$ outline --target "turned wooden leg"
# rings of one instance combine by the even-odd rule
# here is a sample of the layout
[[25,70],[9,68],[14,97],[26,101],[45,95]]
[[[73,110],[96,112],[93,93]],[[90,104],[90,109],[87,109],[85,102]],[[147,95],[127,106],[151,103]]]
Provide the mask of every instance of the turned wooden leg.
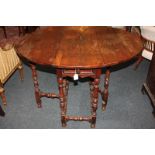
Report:
[[24,79],[23,66],[21,64],[18,68],[21,81],[25,80]]
[[93,102],[93,97],[94,85],[94,81],[90,81],[89,83],[90,87],[90,99],[91,107]]
[[65,100],[65,95],[63,83],[63,77],[61,75],[61,70],[57,70],[57,77],[59,92],[60,105],[61,113],[61,118],[62,126],[65,127],[66,127],[66,117],[65,119],[66,115],[66,111]]
[[31,63],[32,74],[33,82],[34,82],[35,96],[38,108],[41,108],[42,106],[40,92],[38,80],[37,73],[35,65],[32,65]]
[[3,104],[6,105],[7,105],[6,96],[5,97],[5,92],[4,88],[0,87],[0,94],[2,101]]
[[136,62],[134,70],[135,69],[136,70],[140,64],[144,59],[144,56],[143,58],[141,54]]
[[67,103],[68,93],[69,85],[69,81],[68,81],[65,79],[63,79],[63,90],[65,98],[65,115],[67,111]]
[[108,88],[109,86],[110,72],[109,68],[108,70],[107,68],[105,75],[104,88],[104,90],[102,94],[102,110],[104,111],[106,108],[109,94]]
[[100,79],[99,78],[95,78],[93,83],[92,84],[91,93],[92,91],[92,118],[91,127],[94,128],[95,128],[96,122],[96,111],[98,107],[98,100],[99,86]]

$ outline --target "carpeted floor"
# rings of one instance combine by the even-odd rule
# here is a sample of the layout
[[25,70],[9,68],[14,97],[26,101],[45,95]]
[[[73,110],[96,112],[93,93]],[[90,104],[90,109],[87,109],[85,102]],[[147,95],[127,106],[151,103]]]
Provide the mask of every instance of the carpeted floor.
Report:
[[[155,128],[155,119],[152,114],[152,108],[148,99],[147,95],[142,95],[141,90],[142,83],[145,81],[147,72],[149,66],[149,62],[145,60],[139,67],[137,71],[133,71],[133,63],[126,66],[122,65],[122,67],[113,69],[110,80],[110,84],[109,88],[110,94],[107,108],[105,112],[102,112],[101,107],[101,99],[99,96],[99,105],[97,113],[97,117],[96,128],[109,129],[125,128],[129,129],[134,128]],[[37,109],[35,102],[33,85],[31,76],[31,72],[30,68],[26,65],[24,65],[25,78],[23,82],[20,81],[19,76],[17,71],[9,80],[5,86],[7,99],[8,103],[7,107],[2,106],[6,113],[6,115],[4,118],[0,117],[0,128],[18,128],[22,129],[24,128],[28,129],[55,128],[62,128],[61,125],[60,117],[59,100],[55,99],[53,100],[45,98],[42,99],[43,105],[42,109]],[[73,83],[70,83],[69,99],[68,108],[68,114],[78,114],[89,115],[90,109],[89,89],[89,85],[87,81],[85,82],[80,82],[75,87]],[[55,75],[48,72],[42,71],[38,71],[39,76],[40,88],[45,91],[51,91],[58,92],[57,84]],[[80,129],[81,128],[90,128],[90,124],[87,122],[77,122],[69,121],[66,128]],[[104,75],[103,73],[100,87],[101,86],[103,89],[103,83]],[[1,105],[1,99],[0,102]]]

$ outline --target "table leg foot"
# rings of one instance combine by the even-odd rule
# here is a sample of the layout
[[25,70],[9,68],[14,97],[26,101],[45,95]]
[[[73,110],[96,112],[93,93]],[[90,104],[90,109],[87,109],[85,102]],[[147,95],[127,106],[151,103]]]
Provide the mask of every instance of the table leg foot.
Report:
[[39,108],[42,108],[42,104],[37,104],[38,109]]
[[91,124],[90,126],[91,128],[95,128],[96,125],[95,124]]
[[107,103],[106,105],[105,101],[102,101],[102,111],[105,111],[106,109]]
[[66,120],[65,123],[62,119],[61,121],[62,123],[62,127],[66,127],[67,125]]

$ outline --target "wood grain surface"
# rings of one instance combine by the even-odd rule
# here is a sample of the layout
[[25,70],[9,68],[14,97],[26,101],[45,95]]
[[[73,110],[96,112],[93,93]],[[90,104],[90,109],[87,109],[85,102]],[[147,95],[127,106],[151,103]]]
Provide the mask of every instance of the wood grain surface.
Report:
[[87,26],[58,26],[56,27],[48,27],[43,29],[39,29],[33,33],[25,36],[20,43],[21,44],[16,45],[17,53],[21,56],[34,63],[44,65],[48,65],[53,66],[59,68],[100,68],[110,66],[124,62],[129,60],[136,56],[142,51],[143,45],[141,39],[137,34],[133,34],[124,30],[117,29],[109,27],[99,26],[93,26],[95,27]]

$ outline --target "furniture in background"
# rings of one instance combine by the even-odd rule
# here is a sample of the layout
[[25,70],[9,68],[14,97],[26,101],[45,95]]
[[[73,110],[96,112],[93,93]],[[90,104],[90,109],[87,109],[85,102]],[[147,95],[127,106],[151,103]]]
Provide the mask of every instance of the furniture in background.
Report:
[[149,68],[148,74],[146,80],[147,81],[143,84],[142,91],[144,95],[144,93],[145,91],[148,95],[150,99],[153,106],[153,113],[155,117],[155,55],[153,55]]
[[23,35],[27,34],[25,33],[30,33],[34,32],[38,27],[39,29],[39,26],[18,26],[20,31],[22,34]]
[[5,26],[0,26],[1,30],[2,28],[4,33],[5,38],[7,38],[6,30]]
[[139,33],[140,35],[141,31],[139,26],[111,26],[114,28],[123,29],[129,32]]
[[[143,45],[139,35],[128,32],[120,29],[116,29],[109,27],[71,27],[48,27],[44,29],[39,29],[31,35],[27,35],[20,43],[20,44],[16,46],[17,52],[20,56],[28,60],[30,64],[32,70],[32,74],[34,85],[36,102],[38,107],[41,108],[42,106],[41,97],[58,98],[60,101],[61,118],[62,126],[65,128],[67,121],[71,120],[78,121],[88,121],[91,123],[91,127],[95,127],[96,121],[96,111],[98,107],[98,97],[100,92],[102,99],[102,109],[105,110],[107,105],[109,92],[110,69],[112,66],[120,64],[129,61],[141,52]],[[76,81],[80,78],[89,78],[90,82],[91,111],[91,114],[88,116],[71,116],[67,115],[67,99],[69,86],[69,82],[66,77],[72,78]],[[56,71],[58,86],[59,90],[59,94],[42,92],[39,87],[38,79],[36,70],[37,64],[41,65],[46,68],[46,66],[51,66],[55,67]],[[101,90],[99,87],[102,70],[103,67],[106,68],[104,86],[104,90]]]
[[137,69],[139,65],[144,59],[151,60],[152,60],[152,57],[155,50],[155,27],[153,26],[143,26],[139,27],[141,28],[141,35],[143,42],[143,46],[144,46],[140,56],[139,57],[136,63],[135,68],[136,69]]
[[16,53],[15,48],[11,45],[7,44],[3,49],[1,47],[0,50],[0,95],[2,99],[2,103],[5,105],[7,104],[6,99],[4,91],[4,87],[3,87],[5,83],[14,72],[18,69],[20,74],[21,80],[23,80],[23,69],[22,64],[19,58]]
[[[6,26],[0,26],[1,29],[2,27],[4,34],[5,38],[9,37],[7,35],[7,31]],[[22,30],[20,26],[16,26],[18,29],[18,35],[21,36],[19,35],[23,34]],[[10,28],[12,27],[11,25]]]
[[[39,26],[16,26],[16,27],[18,30],[18,36],[21,36],[22,34],[22,36],[26,34],[26,33],[30,33],[36,30]],[[13,27],[14,26],[8,26],[6,29],[6,26],[0,26],[1,30],[2,28],[4,33],[5,38],[8,38],[7,31]]]

